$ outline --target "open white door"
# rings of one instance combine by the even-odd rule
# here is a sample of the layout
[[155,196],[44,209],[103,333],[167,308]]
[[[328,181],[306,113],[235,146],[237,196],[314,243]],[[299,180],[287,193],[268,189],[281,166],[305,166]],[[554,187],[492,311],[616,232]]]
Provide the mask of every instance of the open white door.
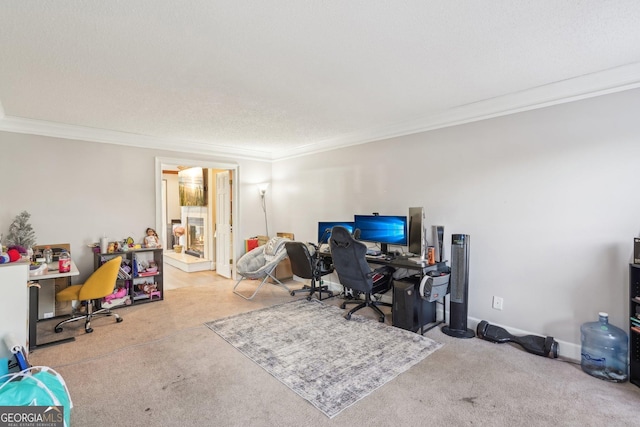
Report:
[[230,196],[231,192],[230,185],[230,176],[229,171],[216,173],[216,269],[217,274],[227,278],[231,278],[231,201]]

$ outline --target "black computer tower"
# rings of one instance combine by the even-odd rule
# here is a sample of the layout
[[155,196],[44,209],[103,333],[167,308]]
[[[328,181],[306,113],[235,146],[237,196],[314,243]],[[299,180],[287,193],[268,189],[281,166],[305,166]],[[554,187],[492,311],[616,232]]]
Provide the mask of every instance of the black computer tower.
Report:
[[[393,295],[392,322],[393,326],[408,330],[415,332],[420,329],[420,313],[422,316],[422,326],[432,323],[436,321],[436,307],[435,302],[430,302],[421,298],[418,293],[420,278],[406,278],[401,280],[395,280],[393,283]],[[422,313],[419,312],[422,305]]]

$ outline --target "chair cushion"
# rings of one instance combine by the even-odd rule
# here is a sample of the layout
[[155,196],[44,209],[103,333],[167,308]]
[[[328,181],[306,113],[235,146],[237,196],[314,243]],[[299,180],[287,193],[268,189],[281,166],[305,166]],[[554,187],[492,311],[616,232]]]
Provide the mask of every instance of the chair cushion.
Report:
[[274,237],[267,242],[264,247],[264,257],[267,262],[273,261],[277,257],[281,251],[285,250],[285,243],[291,239],[280,237]]
[[80,290],[83,285],[75,285],[69,286],[65,288],[56,294],[56,301],[66,301],[79,300],[79,296]]
[[[287,257],[287,255],[285,243],[291,240],[287,238],[275,237],[269,241],[264,245],[257,247],[246,253],[238,260],[236,267],[239,274],[245,278],[255,279],[263,277],[271,272],[281,260]],[[266,255],[268,251],[270,254]]]
[[259,247],[260,248],[255,248],[241,257],[237,263],[237,272],[246,277],[251,274],[257,271],[264,266],[265,262],[263,248]]

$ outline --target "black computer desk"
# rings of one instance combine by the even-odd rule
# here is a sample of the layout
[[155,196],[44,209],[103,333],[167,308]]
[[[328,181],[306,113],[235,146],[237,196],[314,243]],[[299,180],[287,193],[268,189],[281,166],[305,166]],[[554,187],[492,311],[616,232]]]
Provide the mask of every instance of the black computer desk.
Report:
[[410,259],[416,257],[396,256],[388,258],[381,256],[366,256],[367,262],[374,264],[388,265],[397,269],[399,268],[403,268],[424,274],[429,271],[436,271],[446,266],[446,261],[442,262],[438,262],[432,265],[429,265],[424,262],[417,262]]
[[[398,256],[366,256],[367,263],[392,267],[396,269],[403,269],[410,270],[411,274],[408,272],[407,276],[414,275],[419,275],[421,279],[426,274],[431,271],[444,271],[448,270],[447,261],[438,262],[432,265],[421,262],[417,262],[411,259],[416,257]],[[425,329],[423,322],[422,304],[420,305],[419,322],[419,330],[421,335],[439,325],[445,322],[444,298],[447,296],[444,294],[442,303],[443,307],[443,320],[438,320],[428,325]],[[326,262],[330,262],[331,257],[331,253],[327,251],[320,251],[319,254]],[[417,294],[420,289],[415,289]]]
[[[407,273],[407,276],[416,275],[422,279],[429,271],[444,271],[448,268],[445,261],[430,265],[425,262],[415,262],[416,257],[397,256],[388,258],[380,256],[367,256],[366,258],[369,263],[374,264],[386,265],[397,269],[405,269],[414,272],[411,274]],[[440,320],[437,319],[426,326],[424,321],[423,308],[424,304],[420,303],[419,307],[418,320],[419,325],[418,330],[421,335],[441,324],[445,322],[445,304],[444,299],[447,295],[443,295],[443,299],[441,303],[443,308],[443,318]],[[419,288],[419,281],[415,289],[416,294],[420,299]],[[437,304],[440,301],[433,301]],[[437,316],[437,309],[434,315]]]
[[[439,262],[431,265],[421,262],[416,262],[411,259],[416,257],[398,256],[398,255],[389,257],[381,256],[374,256],[366,255],[366,261],[372,264],[387,265],[397,269],[402,268],[418,272],[416,274],[420,273],[425,274],[429,271],[435,271],[445,269],[447,261]],[[322,258],[330,259],[332,254],[328,251],[320,251],[319,254]]]

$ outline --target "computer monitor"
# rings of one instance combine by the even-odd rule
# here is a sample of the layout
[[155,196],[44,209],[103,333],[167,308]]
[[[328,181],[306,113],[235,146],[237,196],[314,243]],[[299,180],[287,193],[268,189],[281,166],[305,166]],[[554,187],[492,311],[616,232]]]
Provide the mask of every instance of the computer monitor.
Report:
[[422,207],[409,207],[408,245],[408,249],[410,253],[423,255],[427,252],[423,252],[423,227],[427,224],[423,224],[423,220],[425,215]]
[[331,229],[335,226],[343,226],[352,234],[354,230],[354,222],[341,221],[343,222],[318,222],[318,245],[323,244],[327,244],[329,240],[331,233]]
[[360,230],[360,235],[359,240],[368,242],[381,243],[381,252],[387,253],[387,244],[407,246],[407,216],[401,216],[367,215],[354,215],[355,228]]

